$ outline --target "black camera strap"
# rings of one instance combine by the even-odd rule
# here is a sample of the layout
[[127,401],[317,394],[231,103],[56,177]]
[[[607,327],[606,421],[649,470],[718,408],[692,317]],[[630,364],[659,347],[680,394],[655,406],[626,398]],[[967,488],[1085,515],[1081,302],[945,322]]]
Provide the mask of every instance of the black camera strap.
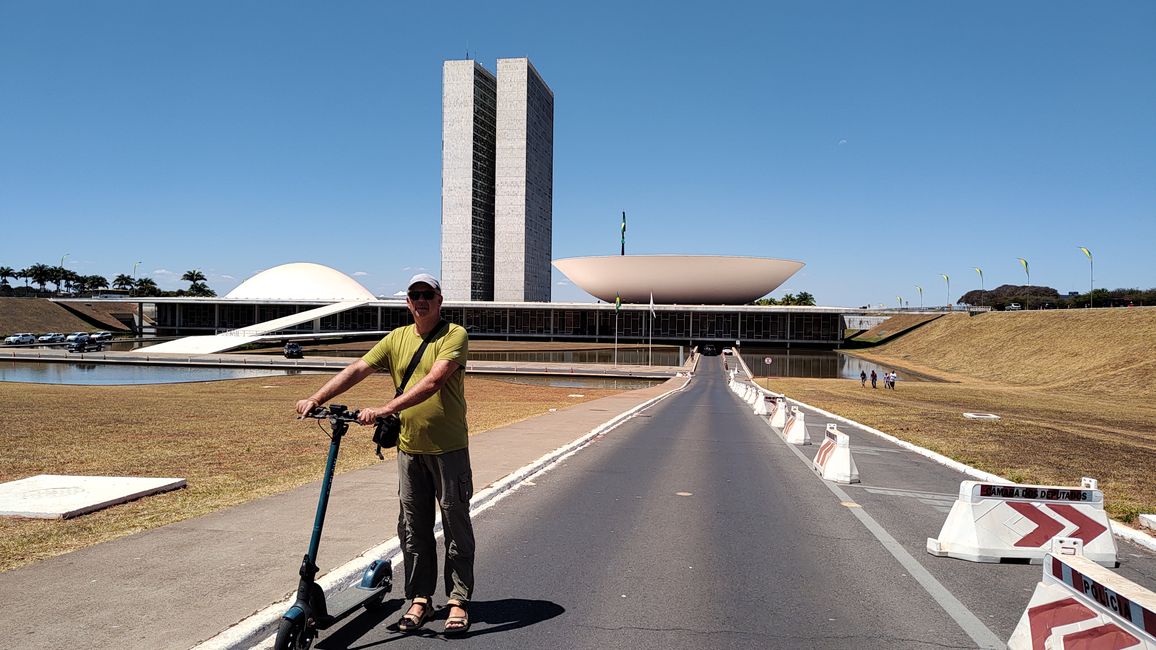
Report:
[[[402,395],[409,380],[423,356],[426,349],[431,340],[439,335],[448,324],[445,320],[439,320],[435,328],[424,337],[422,343],[414,354],[395,393],[395,397]],[[381,441],[379,437],[382,431],[382,427],[387,424],[387,420],[379,419],[378,427],[374,436],[374,441],[378,443],[375,453],[379,459],[383,458]],[[387,443],[388,447],[396,443],[396,433],[390,437],[391,442]],[[398,418],[396,426],[400,428],[400,414],[392,416]]]
[[439,321],[433,330],[431,330],[423,340],[420,346],[414,354],[395,393],[395,397],[403,394],[404,389],[424,354],[427,346],[432,339],[435,338],[448,323],[444,319]]

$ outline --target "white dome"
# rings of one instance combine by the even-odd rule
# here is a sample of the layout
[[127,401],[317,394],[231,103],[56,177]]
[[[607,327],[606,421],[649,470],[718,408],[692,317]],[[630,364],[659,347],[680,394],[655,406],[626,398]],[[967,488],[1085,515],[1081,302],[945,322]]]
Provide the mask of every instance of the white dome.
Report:
[[261,272],[246,280],[226,295],[227,299],[264,300],[319,300],[336,302],[354,300],[372,300],[376,297],[358,282],[349,276],[332,268],[314,263],[298,262],[281,265]]

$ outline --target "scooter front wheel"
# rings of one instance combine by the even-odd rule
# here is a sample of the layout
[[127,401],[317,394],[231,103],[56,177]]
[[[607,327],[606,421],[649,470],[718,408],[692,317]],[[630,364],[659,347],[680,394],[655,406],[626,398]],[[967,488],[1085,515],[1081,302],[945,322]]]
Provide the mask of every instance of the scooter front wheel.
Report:
[[275,650],[307,650],[311,647],[315,635],[304,623],[283,618],[280,622],[274,646]]

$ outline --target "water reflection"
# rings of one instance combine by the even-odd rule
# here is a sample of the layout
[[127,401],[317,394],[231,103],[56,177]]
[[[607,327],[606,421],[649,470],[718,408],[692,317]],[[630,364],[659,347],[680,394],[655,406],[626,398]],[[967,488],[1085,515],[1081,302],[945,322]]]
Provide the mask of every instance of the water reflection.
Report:
[[574,377],[513,375],[499,374],[477,374],[482,378],[517,384],[578,388],[601,388],[623,390],[632,390],[650,387],[661,383],[666,380],[655,380],[636,378]]
[[[783,348],[742,348],[741,353],[743,359],[755,376],[760,377],[834,378],[859,379],[860,371],[869,375],[873,370],[879,375],[891,369],[863,359],[832,350],[790,350]],[[914,377],[903,377],[909,381]]]
[[[596,349],[544,351],[470,351],[469,360],[488,361],[553,363],[562,364],[611,364],[615,362],[615,353],[613,348],[600,348]],[[680,348],[656,347],[650,352],[644,348],[620,348],[617,353],[617,364],[622,365],[680,366],[685,360],[684,353]]]
[[133,365],[80,363],[47,363],[2,361],[0,365],[0,381],[32,383],[82,385],[129,385],[194,382],[303,374],[315,374],[297,369],[279,370],[275,369]]

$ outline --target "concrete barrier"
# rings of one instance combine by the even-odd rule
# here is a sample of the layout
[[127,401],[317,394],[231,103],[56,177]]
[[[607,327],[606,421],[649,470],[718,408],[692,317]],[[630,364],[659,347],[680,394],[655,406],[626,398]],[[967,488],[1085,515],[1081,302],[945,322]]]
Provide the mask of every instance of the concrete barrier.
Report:
[[805,423],[805,413],[801,411],[793,405],[790,410],[791,414],[783,428],[783,435],[787,442],[794,444],[805,445],[812,444]]
[[860,482],[859,474],[851,453],[849,438],[846,434],[839,432],[836,425],[832,423],[827,425],[823,441],[812,463],[812,469],[825,480],[841,483],[856,483]]
[[1156,650],[1156,594],[1100,566],[1080,554],[1082,544],[1078,540],[1061,538],[1054,549],[1043,557],[1043,575],[1008,642],[1009,650],[1022,650],[1087,648]]
[[1070,537],[1082,540],[1084,557],[1105,566],[1117,566],[1117,550],[1110,523],[1104,510],[1103,494],[1100,490],[1074,487],[1002,484],[962,480],[958,496],[937,538],[928,538],[926,548],[929,553],[941,557],[951,557],[976,562],[996,562],[1026,558],[1035,563],[1040,562],[1052,547],[1053,540],[1059,537]]
[[781,429],[785,426],[788,416],[788,410],[786,402],[784,398],[775,398],[774,407],[771,412],[769,424],[776,429]]

